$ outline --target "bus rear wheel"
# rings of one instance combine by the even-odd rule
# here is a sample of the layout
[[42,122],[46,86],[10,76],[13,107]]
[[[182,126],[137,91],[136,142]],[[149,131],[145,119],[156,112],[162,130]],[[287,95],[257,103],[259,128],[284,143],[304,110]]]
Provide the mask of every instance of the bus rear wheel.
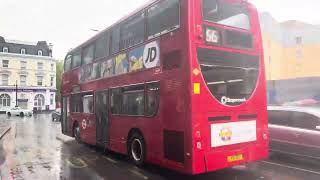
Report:
[[144,164],[145,158],[145,142],[143,136],[137,133],[135,133],[130,137],[128,147],[128,153],[131,160],[136,166],[141,166]]

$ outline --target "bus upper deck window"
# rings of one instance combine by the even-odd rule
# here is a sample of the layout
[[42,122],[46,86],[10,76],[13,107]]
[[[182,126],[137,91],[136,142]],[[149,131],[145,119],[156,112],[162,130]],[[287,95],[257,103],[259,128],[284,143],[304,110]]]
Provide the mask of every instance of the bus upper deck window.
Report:
[[71,69],[72,55],[68,55],[65,60],[64,69],[65,72],[69,71]]
[[160,2],[148,9],[147,25],[148,33],[148,37],[151,38],[155,36],[157,36],[175,29],[179,27],[180,25],[180,5],[179,0],[167,0]]
[[250,24],[249,13],[246,7],[241,3],[236,3],[226,2],[219,0],[203,0],[202,2],[202,6],[203,20],[208,21],[223,25],[239,28],[249,30],[250,28]]
[[94,58],[94,44],[92,44],[88,46],[83,49],[83,54],[82,61],[83,65],[88,64],[92,62]]

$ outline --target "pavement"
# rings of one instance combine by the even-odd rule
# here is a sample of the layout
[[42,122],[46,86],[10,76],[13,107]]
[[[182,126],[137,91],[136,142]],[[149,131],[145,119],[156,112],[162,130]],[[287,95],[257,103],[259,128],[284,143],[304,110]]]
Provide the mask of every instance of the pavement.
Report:
[[[31,117],[18,118],[20,117],[11,117],[7,122],[12,125],[11,130],[0,141],[0,180],[11,180],[15,179],[34,180],[41,179],[54,180],[114,180],[150,180],[167,180],[189,180],[262,180],[320,180],[320,163],[296,158],[274,153],[269,159],[210,173],[194,176],[189,176],[177,173],[164,168],[149,164],[142,168],[138,168],[134,166],[129,162],[127,157],[115,153],[107,152],[89,145],[79,144],[72,138],[67,137],[61,134],[61,130],[60,123],[52,122],[50,115],[42,114]],[[7,117],[0,115],[0,121]]]

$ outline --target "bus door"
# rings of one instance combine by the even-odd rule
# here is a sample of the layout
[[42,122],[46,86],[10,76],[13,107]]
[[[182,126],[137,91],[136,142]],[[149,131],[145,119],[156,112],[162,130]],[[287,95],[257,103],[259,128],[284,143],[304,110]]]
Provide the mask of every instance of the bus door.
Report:
[[62,121],[61,123],[62,133],[66,135],[71,135],[70,126],[70,118],[69,120],[70,110],[69,106],[70,104],[70,97],[63,97],[62,100]]
[[102,90],[104,91],[100,91],[96,92],[95,101],[96,124],[96,140],[98,145],[108,148],[109,144],[109,126],[108,99],[108,90]]
[[96,144],[96,123],[94,111],[94,98],[93,94],[88,94],[83,96],[83,112],[81,124],[81,130],[82,130],[81,134],[81,139],[85,142],[89,144],[94,145]]

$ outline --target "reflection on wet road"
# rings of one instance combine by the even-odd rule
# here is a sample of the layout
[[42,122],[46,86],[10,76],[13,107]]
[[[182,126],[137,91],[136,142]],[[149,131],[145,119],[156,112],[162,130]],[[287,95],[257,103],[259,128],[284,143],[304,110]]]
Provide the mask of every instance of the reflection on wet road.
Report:
[[12,130],[0,141],[0,180],[27,179],[45,179],[49,180],[61,179],[82,180],[119,179],[124,180],[128,179],[132,180],[139,179],[193,179],[202,180],[206,179],[241,180],[273,179],[278,180],[296,180],[301,179],[316,180],[320,179],[320,166],[311,162],[306,163],[302,160],[298,162],[302,165],[298,165],[297,160],[290,157],[278,156],[273,156],[268,160],[236,167],[229,169],[211,173],[195,176],[186,176],[164,169],[152,165],[148,165],[142,169],[134,167],[128,162],[126,157],[116,154],[103,152],[103,150],[82,144],[78,144],[71,138],[64,136],[60,133],[60,124],[51,122],[50,115],[42,114],[27,118],[12,117],[9,119],[4,115],[0,115],[0,123],[12,123]]

